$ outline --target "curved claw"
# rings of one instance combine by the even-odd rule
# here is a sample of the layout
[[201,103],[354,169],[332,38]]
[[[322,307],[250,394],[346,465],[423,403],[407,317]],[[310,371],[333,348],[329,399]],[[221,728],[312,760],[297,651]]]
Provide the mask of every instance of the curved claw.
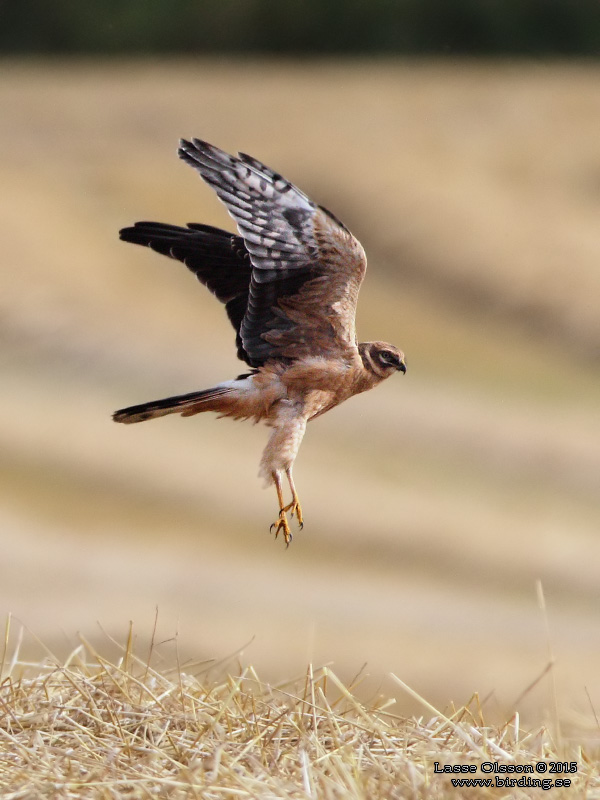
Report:
[[284,509],[280,509],[279,519],[270,526],[270,533],[275,527],[275,538],[277,538],[281,530],[287,547],[288,547],[293,538],[289,526]]
[[290,512],[292,518],[295,514],[300,530],[302,530],[304,525],[302,510],[299,501],[294,498],[289,504],[282,509],[280,513],[283,512]]

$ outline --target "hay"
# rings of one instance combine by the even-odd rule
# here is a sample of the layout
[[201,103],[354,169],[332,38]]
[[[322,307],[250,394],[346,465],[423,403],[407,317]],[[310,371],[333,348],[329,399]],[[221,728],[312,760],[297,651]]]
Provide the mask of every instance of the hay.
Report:
[[[0,692],[0,784],[2,800],[32,800],[36,798],[261,798],[346,798],[531,797],[544,790],[453,787],[450,775],[434,773],[434,764],[477,764],[476,778],[493,778],[478,771],[482,761],[531,764],[544,760],[578,761],[570,789],[552,789],[552,797],[600,796],[600,782],[594,766],[581,749],[555,743],[545,728],[526,733],[520,730],[518,713],[502,728],[486,727],[477,699],[446,717],[418,698],[431,714],[425,719],[406,719],[389,712],[394,700],[361,703],[329,667],[309,668],[302,679],[275,686],[262,682],[250,666],[216,679],[206,664],[190,675],[179,668],[159,671],[150,665],[152,651],[145,660],[134,655],[131,634],[116,664],[105,658],[84,640],[60,665],[52,657],[38,663],[20,661],[18,644],[10,658],[5,651]],[[398,685],[418,697],[396,677]]]

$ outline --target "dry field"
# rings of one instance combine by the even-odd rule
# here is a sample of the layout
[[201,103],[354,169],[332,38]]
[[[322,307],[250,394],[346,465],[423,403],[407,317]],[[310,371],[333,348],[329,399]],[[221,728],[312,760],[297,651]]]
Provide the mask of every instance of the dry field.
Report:
[[[0,788],[4,800],[30,800],[47,797],[53,800],[113,800],[250,798],[254,800],[402,800],[426,800],[488,798],[542,798],[550,791],[555,800],[577,797],[598,798],[600,790],[596,754],[541,727],[524,731],[517,712],[502,725],[489,725],[477,694],[465,705],[442,714],[420,697],[424,713],[419,718],[405,719],[391,710],[395,702],[378,696],[359,701],[360,674],[346,687],[331,668],[308,668],[304,676],[275,684],[264,683],[250,665],[188,664],[189,671],[164,667],[164,647],[153,641],[142,659],[136,652],[131,629],[115,663],[101,655],[84,640],[61,662],[50,654],[33,668],[20,661],[20,645],[5,647],[0,698],[4,714],[0,728]],[[471,771],[447,774],[443,768]]]
[[[398,699],[393,713],[416,713],[420,705],[389,678],[391,671],[442,710],[479,694],[488,720],[504,723],[516,710],[534,726],[557,714],[562,728],[592,748],[599,732],[593,709],[600,707],[600,230],[600,68],[566,65],[197,61],[188,63],[34,64],[3,63],[0,72],[0,229],[1,241],[0,526],[2,538],[0,605],[62,657],[73,649],[77,630],[96,642],[98,624],[120,639],[132,619],[141,641],[148,640],[158,606],[158,639],[178,635],[181,660],[225,657],[236,651],[267,681],[280,681],[327,662],[346,684],[367,661],[364,697],[379,690]],[[169,418],[125,429],[110,422],[114,408],[208,385],[238,373],[231,332],[220,306],[176,263],[117,241],[117,229],[139,219],[231,225],[212,192],[174,155],[178,136],[195,136],[251,153],[275,167],[344,219],[368,250],[370,270],[361,297],[357,326],[362,339],[388,339],[406,350],[409,372],[310,425],[295,472],[307,522],[288,551],[267,532],[276,510],[274,491],[262,492],[256,474],[266,430],[209,418]],[[39,660],[41,651],[26,636],[25,657]],[[537,581],[543,586],[548,613],[539,610]]]

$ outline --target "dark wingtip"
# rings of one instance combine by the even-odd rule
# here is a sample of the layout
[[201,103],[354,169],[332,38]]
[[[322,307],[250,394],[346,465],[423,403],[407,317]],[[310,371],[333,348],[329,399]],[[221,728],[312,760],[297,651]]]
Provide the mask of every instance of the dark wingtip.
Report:
[[194,158],[193,155],[196,150],[196,148],[193,143],[183,138],[179,140],[179,145],[177,151],[178,157],[187,162],[194,162]]
[[160,223],[154,223],[142,221],[134,223],[134,225],[125,227],[119,230],[119,239],[126,242],[141,244],[147,244],[146,238],[142,235],[148,232],[148,229],[154,226],[160,226]]
[[195,162],[197,155],[213,149],[213,146],[203,140],[193,137],[191,141],[181,138],[179,142],[178,152],[178,156],[184,160]]

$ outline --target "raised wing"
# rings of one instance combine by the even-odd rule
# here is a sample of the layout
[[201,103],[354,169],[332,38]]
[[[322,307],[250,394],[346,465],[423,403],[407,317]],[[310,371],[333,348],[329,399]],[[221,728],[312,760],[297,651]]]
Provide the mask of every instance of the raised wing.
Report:
[[232,156],[201,140],[181,141],[179,156],[199,172],[203,179],[214,188],[234,219],[250,256],[252,266],[246,310],[239,328],[239,336],[249,364],[259,366],[270,358],[294,359],[301,356],[338,354],[356,347],[355,316],[358,293],[366,268],[366,259],[361,245],[331,213],[314,203],[293,185],[257,160],[247,155]]
[[154,250],[184,263],[211,292],[225,305],[228,316],[236,332],[237,355],[240,359],[250,364],[250,357],[244,347],[240,333],[240,328],[247,311],[252,265],[242,238],[231,233],[208,225],[189,223],[187,227],[144,221],[123,229],[119,233],[121,240],[147,246]]

